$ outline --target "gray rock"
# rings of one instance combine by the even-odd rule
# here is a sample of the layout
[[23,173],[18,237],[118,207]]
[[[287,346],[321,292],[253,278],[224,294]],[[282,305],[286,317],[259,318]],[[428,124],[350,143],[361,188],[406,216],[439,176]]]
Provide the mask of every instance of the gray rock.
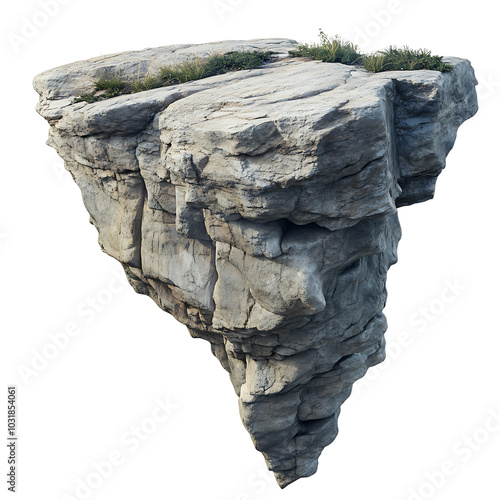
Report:
[[[41,100],[37,109],[51,124],[49,144],[57,150],[82,191],[84,203],[97,230],[102,249],[122,263],[132,286],[187,326],[192,336],[209,340],[214,354],[228,372],[238,398],[241,420],[282,488],[299,478],[314,474],[321,450],[335,439],[340,408],[351,391],[353,383],[384,358],[386,273],[396,261],[400,229],[396,208],[432,198],[436,180],[455,141],[458,126],[477,112],[474,71],[468,61],[452,58],[453,72],[404,71],[373,74],[353,66],[284,58],[297,42],[274,39],[165,47],[101,57],[52,69],[34,79]],[[258,69],[230,73],[190,83],[123,96],[91,104],[73,102],[76,96],[92,89],[94,79],[107,71],[116,71],[129,78],[160,66],[233,50],[277,51],[277,60]]]

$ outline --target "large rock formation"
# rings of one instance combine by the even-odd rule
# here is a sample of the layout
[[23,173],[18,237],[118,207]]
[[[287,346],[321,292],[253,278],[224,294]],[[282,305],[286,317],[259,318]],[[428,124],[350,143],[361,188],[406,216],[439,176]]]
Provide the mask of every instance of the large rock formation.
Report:
[[[396,208],[432,198],[435,182],[454,143],[458,126],[477,112],[474,73],[468,60],[448,58],[454,69],[450,74],[431,71],[371,73],[357,67],[285,57],[297,45],[294,41],[273,39],[190,46],[173,46],[101,57],[60,67],[41,74],[34,81],[41,100],[37,110],[51,123],[49,144],[57,150],[80,188],[103,250],[121,262],[135,291],[150,296],[160,307],[187,326],[192,336],[208,340],[216,357],[228,372],[239,400],[241,419],[281,487],[315,472],[320,452],[337,436],[337,418],[354,382],[384,358],[386,272],[395,261],[400,231]],[[186,61],[216,52],[274,50],[278,59],[259,69],[235,72],[190,83],[123,96],[91,104],[74,102],[76,96],[91,90],[98,72],[113,70],[126,77],[147,72],[150,67]]]

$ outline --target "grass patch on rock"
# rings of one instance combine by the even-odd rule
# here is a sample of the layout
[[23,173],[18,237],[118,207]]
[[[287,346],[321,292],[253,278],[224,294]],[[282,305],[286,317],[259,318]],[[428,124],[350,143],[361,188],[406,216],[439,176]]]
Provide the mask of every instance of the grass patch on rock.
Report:
[[198,58],[192,61],[170,66],[161,67],[157,74],[147,74],[141,78],[139,77],[134,80],[126,80],[115,74],[106,74],[100,77],[94,84],[94,93],[79,96],[74,102],[86,102],[91,103],[117,96],[185,83],[198,80],[212,76],[220,75],[232,71],[255,69],[260,67],[266,62],[272,60],[273,52],[269,51],[262,52],[254,51],[252,52],[233,52],[221,55],[214,55],[205,59]]
[[[104,74],[94,84],[94,93],[79,96],[75,101],[91,103],[118,96],[195,81],[212,76],[220,75],[232,71],[256,69],[272,59],[273,52],[267,51],[240,52],[236,51],[226,54],[216,55],[206,58],[163,67],[155,74],[148,73],[133,80],[126,80],[115,74]],[[413,50],[406,46],[400,48],[392,46],[385,50],[363,55],[359,50],[358,46],[337,36],[328,36],[320,29],[319,44],[300,44],[298,49],[289,53],[291,57],[303,57],[330,63],[337,63],[360,66],[371,72],[379,72],[399,70],[432,70],[444,72],[452,71],[453,66],[444,62],[442,56],[436,56],[426,49]]]
[[350,65],[359,65],[371,72],[378,72],[398,70],[432,70],[444,72],[452,72],[453,66],[442,61],[443,57],[432,55],[430,51],[426,49],[413,50],[406,46],[400,48],[391,46],[387,49],[370,54],[362,54],[357,45],[342,39],[338,36],[330,37],[320,30],[320,41],[316,44],[301,44],[296,51],[290,52],[291,57],[305,57],[326,62],[335,62]]

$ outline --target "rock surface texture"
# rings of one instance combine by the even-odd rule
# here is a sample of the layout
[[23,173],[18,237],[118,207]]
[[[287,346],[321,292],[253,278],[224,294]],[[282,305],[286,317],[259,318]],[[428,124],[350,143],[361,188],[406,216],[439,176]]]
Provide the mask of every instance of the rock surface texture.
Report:
[[[190,335],[210,341],[212,351],[229,374],[239,400],[239,415],[281,487],[315,472],[321,450],[336,438],[339,412],[355,381],[384,359],[386,273],[395,260],[400,231],[396,207],[429,200],[434,192],[435,182],[454,143],[458,127],[477,112],[474,71],[467,60],[446,58],[454,67],[453,72],[403,71],[374,74],[357,67],[286,57],[297,44],[293,40],[271,39],[174,46],[105,56],[56,68],[37,76],[33,85],[40,95],[38,112],[50,122],[49,144],[56,149],[81,190],[91,223],[97,228],[101,249],[121,262],[132,286],[188,327]],[[94,80],[105,69],[131,78],[147,69],[235,50],[273,50],[278,58],[259,69],[234,72],[193,82],[114,98],[91,104],[73,102],[77,96],[92,90]]]

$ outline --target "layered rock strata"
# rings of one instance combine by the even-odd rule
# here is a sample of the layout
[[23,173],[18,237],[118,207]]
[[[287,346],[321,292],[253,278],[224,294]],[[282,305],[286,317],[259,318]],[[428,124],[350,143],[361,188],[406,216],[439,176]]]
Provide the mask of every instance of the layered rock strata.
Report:
[[[49,144],[56,149],[79,187],[103,251],[121,262],[132,286],[188,327],[190,335],[208,340],[216,357],[228,372],[239,400],[240,417],[281,487],[315,472],[321,450],[335,439],[340,406],[350,394],[353,383],[384,358],[386,273],[396,261],[400,230],[396,207],[432,199],[436,180],[455,141],[458,126],[477,112],[474,71],[467,60],[449,58],[453,72],[403,71],[372,74],[361,68],[286,57],[297,44],[291,40],[272,39],[175,46],[105,56],[60,67],[41,74],[33,82],[40,97],[38,112],[50,122]],[[234,72],[193,82],[109,99],[91,104],[74,102],[76,97],[92,90],[94,81],[104,70],[132,78],[157,67],[236,50],[273,50],[277,59],[259,69]]]

